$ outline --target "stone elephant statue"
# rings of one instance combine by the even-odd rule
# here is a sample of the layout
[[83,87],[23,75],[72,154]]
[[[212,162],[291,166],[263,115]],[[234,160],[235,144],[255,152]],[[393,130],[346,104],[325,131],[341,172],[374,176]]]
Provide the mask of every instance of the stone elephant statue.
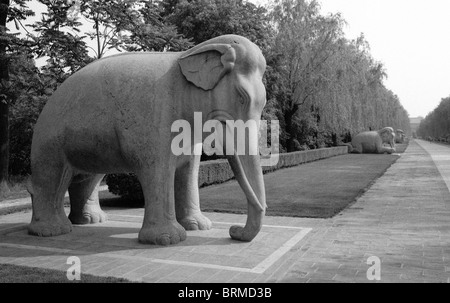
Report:
[[[387,153],[391,154],[395,152],[395,133],[392,127],[386,127],[377,131],[368,131],[360,133],[353,138],[351,144],[348,144],[350,153],[373,153],[380,154]],[[383,145],[385,143],[391,146],[389,147],[384,147]]]
[[[266,102],[266,92],[262,80],[267,64],[259,48],[246,38],[234,35],[225,35],[206,41],[185,52],[147,53],[126,53],[100,59],[81,69],[66,80],[51,97],[42,112],[35,127],[31,153],[32,174],[28,184],[28,189],[32,197],[32,219],[28,228],[29,234],[41,236],[54,236],[70,232],[73,224],[86,224],[106,221],[106,215],[100,208],[98,196],[98,186],[105,174],[132,172],[136,174],[142,186],[145,200],[145,210],[143,222],[138,238],[141,243],[164,245],[175,244],[186,239],[186,230],[211,229],[211,221],[200,212],[198,181],[200,155],[188,154],[175,155],[171,150],[171,142],[176,134],[171,131],[172,122],[183,119],[194,126],[194,113],[201,113],[202,123],[213,119],[225,124],[226,120],[259,121]],[[235,240],[250,241],[260,232],[266,209],[265,186],[258,154],[236,154],[227,156],[237,180],[246,195],[248,206],[248,216],[245,226],[231,226],[229,235]],[[67,189],[70,197],[70,215],[66,216],[63,205],[63,199]]]

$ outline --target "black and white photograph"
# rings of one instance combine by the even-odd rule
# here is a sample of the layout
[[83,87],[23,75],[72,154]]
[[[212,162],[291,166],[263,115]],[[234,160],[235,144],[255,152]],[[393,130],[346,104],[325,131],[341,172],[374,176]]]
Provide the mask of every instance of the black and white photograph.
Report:
[[148,285],[171,299],[185,301],[281,300],[280,285],[297,295],[296,284],[340,283],[357,284],[450,283],[450,1],[446,0],[129,0],[0,0],[0,289],[7,284],[56,283],[72,284],[113,283]]

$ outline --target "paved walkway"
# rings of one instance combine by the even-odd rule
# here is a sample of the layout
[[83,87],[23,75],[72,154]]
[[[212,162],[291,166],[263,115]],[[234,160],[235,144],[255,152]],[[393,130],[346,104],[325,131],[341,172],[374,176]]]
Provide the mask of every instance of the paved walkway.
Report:
[[[250,243],[233,242],[228,236],[229,224],[245,222],[245,215],[210,213],[206,214],[215,223],[211,231],[188,232],[188,239],[178,245],[167,247],[139,245],[136,239],[142,220],[143,209],[108,210],[110,221],[101,225],[78,226],[71,234],[50,238],[38,238],[27,235],[25,227],[31,218],[31,213],[18,213],[0,217],[0,263],[7,263],[65,270],[71,266],[66,264],[68,256],[78,256],[81,260],[82,272],[96,275],[124,277],[132,280],[148,282],[372,282],[367,278],[379,274],[380,282],[450,282],[450,194],[448,184],[450,173],[450,147],[419,141],[411,142],[407,150],[393,166],[354,204],[332,219],[316,219],[273,217],[265,217],[265,225],[256,239]],[[378,271],[377,260],[381,262]]]

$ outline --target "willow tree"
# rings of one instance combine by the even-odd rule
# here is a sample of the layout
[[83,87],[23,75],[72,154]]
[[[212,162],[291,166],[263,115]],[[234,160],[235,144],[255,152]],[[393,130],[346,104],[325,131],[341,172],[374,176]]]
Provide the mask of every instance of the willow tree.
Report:
[[450,142],[450,96],[446,98],[443,98],[438,106],[422,120],[417,132],[420,137],[426,138],[430,137],[436,140],[445,140]]
[[343,21],[339,15],[321,16],[318,1],[292,0],[276,1],[271,13],[272,20],[276,31],[276,36],[274,46],[274,52],[280,55],[280,78],[284,87],[283,95],[278,101],[282,115],[283,124],[286,135],[286,146],[288,151],[295,151],[297,143],[297,133],[311,133],[312,136],[317,135],[317,129],[307,130],[308,125],[315,125],[314,121],[320,124],[321,116],[320,107],[316,106],[319,101],[319,91],[332,80],[327,76],[327,65],[331,57],[338,51],[337,42],[343,35],[342,31]]

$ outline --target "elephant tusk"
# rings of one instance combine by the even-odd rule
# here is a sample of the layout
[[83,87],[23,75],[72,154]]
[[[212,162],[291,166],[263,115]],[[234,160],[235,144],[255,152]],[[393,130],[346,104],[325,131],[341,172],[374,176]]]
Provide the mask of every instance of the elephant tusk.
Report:
[[234,161],[229,161],[230,165],[231,165],[234,172],[239,174],[239,176],[235,176],[238,181],[240,184],[245,194],[248,199],[249,203],[255,207],[257,211],[264,212],[265,210],[264,208],[259,201],[259,200],[256,195],[248,181],[239,158],[236,152],[234,153],[236,154],[231,157],[234,157]]

